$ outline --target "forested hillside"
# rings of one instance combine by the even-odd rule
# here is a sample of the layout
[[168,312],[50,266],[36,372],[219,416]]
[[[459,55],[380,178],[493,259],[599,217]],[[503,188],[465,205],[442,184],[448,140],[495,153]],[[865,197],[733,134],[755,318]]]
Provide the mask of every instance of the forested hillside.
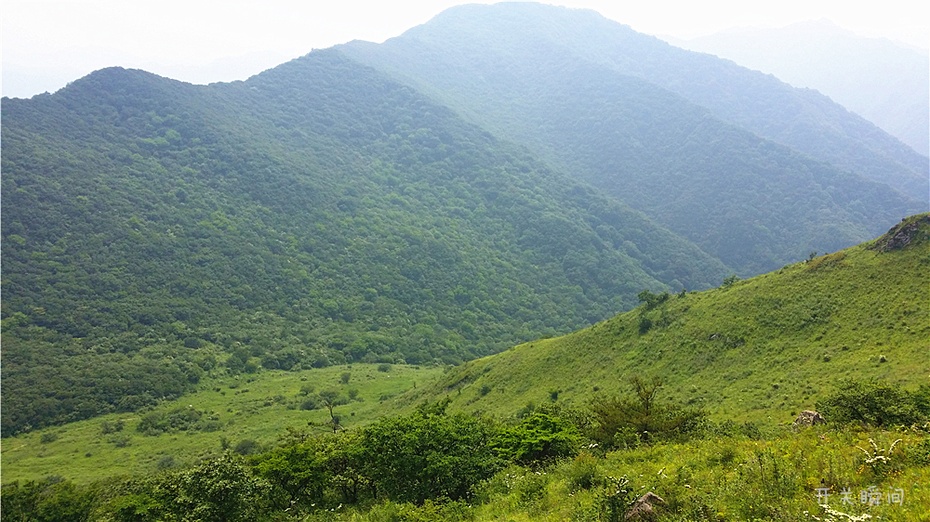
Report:
[[[908,217],[878,240],[744,281],[728,278],[721,288],[698,293],[640,293],[641,307],[568,336],[530,343],[453,369],[431,385],[415,387],[388,404],[372,403],[377,390],[397,389],[424,370],[368,365],[305,371],[300,381],[283,372],[218,381],[216,387],[140,415],[114,415],[4,440],[3,517],[30,520],[276,520],[287,518],[315,521],[453,520],[616,521],[642,510],[644,500],[661,521],[921,520],[930,505],[930,436],[930,386],[926,385],[930,302],[921,275],[930,263],[930,214]],[[283,407],[286,402],[312,400],[313,383],[328,386],[319,396],[353,394],[350,403],[338,402],[337,412],[352,411],[351,426],[310,421],[312,412]],[[278,432],[274,441],[229,440],[221,433]],[[86,467],[128,456],[137,460],[113,466],[129,476]],[[353,414],[383,410],[379,419],[358,425]],[[796,415],[805,406],[815,406],[822,414]],[[50,468],[61,474],[40,479]]]
[[313,53],[245,82],[195,87],[134,70],[106,69],[79,80],[58,93],[25,100],[3,99],[3,317],[4,323],[3,422],[4,434],[115,410],[126,411],[181,394],[214,368],[250,372],[262,367],[288,369],[355,361],[457,362],[499,350],[518,341],[565,332],[630,307],[641,288],[703,288],[714,284],[728,273],[723,264],[638,213],[543,164],[518,147],[503,143],[412,90],[330,51]]
[[379,45],[355,42],[342,47],[348,54],[423,89],[500,136],[523,143],[536,153],[649,215],[746,275],[770,270],[815,251],[832,251],[872,238],[902,216],[927,209],[927,159],[817,93],[798,90],[769,77],[712,57],[684,51],[605,19],[595,13],[531,4],[501,4],[492,6],[463,6],[446,12],[426,24]]

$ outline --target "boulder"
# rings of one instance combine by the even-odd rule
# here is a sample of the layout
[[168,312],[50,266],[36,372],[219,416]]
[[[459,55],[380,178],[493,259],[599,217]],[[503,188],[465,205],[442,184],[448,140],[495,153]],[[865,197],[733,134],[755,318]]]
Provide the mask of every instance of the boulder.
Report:
[[630,509],[625,515],[624,520],[629,521],[652,521],[656,520],[656,514],[654,508],[655,504],[663,504],[666,502],[661,497],[650,491],[635,501]]
[[811,426],[819,424],[823,424],[826,422],[822,415],[818,412],[810,410],[805,410],[800,413],[793,424],[796,427],[800,427]]

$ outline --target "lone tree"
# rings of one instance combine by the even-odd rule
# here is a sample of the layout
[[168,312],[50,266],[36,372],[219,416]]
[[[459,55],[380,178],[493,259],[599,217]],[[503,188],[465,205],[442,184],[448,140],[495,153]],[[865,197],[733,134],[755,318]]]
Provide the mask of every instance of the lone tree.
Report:
[[633,396],[621,397],[599,397],[592,400],[591,409],[596,422],[590,436],[603,446],[608,448],[628,444],[649,443],[660,440],[666,440],[686,437],[698,429],[706,415],[704,411],[684,408],[678,405],[658,401],[658,396],[663,383],[659,376],[648,379],[635,375],[630,380]]

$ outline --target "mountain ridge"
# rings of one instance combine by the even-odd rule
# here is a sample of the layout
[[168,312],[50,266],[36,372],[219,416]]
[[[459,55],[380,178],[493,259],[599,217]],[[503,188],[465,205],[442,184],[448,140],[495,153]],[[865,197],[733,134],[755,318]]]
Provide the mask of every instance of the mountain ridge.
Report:
[[[771,140],[750,138],[747,130],[713,117],[713,111],[649,81],[596,63],[607,61],[577,54],[572,38],[556,39],[556,27],[569,26],[576,35],[588,27],[571,16],[591,18],[612,28],[618,24],[602,20],[596,13],[521,4],[508,13],[509,6],[465,6],[382,44],[355,43],[338,47],[369,66],[376,67],[456,108],[463,116],[502,137],[523,144],[542,157],[633,206],[722,259],[744,276],[769,270],[814,250],[834,250],[865,240],[904,215],[919,211],[927,204],[891,192],[839,167],[826,167],[789,148],[774,153]],[[800,196],[823,205],[819,215],[779,211],[779,207]],[[804,189],[777,180],[783,174],[813,181]],[[700,192],[711,187],[734,192],[723,198]],[[704,223],[713,223],[724,215],[733,231],[717,225],[694,229]],[[660,40],[628,31],[632,38],[653,41],[664,48],[672,48]],[[720,150],[721,156],[696,155],[687,149]],[[874,200],[874,204],[850,207],[837,201]],[[830,221],[853,210],[859,214],[842,224]],[[774,184],[778,185],[746,190],[745,184]],[[480,13],[471,19],[455,14],[463,11]],[[868,214],[898,207],[887,215]],[[850,222],[867,223],[866,227],[849,227]],[[687,183],[695,184],[697,191],[684,189]],[[767,257],[766,262],[747,262],[747,257],[756,260]],[[521,16],[540,11],[547,16]],[[748,256],[743,250],[763,249]],[[774,168],[767,156],[777,157]]]
[[[411,90],[333,52],[317,52],[246,82],[197,87],[138,71],[110,68],[77,81],[59,93],[30,100],[3,100],[4,398],[4,432],[109,411],[125,411],[182,393],[209,372],[317,366],[356,360],[421,363],[454,362],[504,348],[514,341],[570,330],[630,306],[641,287],[707,287],[728,272],[722,264],[639,214],[538,162],[521,149],[499,141]],[[146,361],[167,356],[171,362],[146,379],[120,380]],[[47,381],[44,391],[28,383]]]
[[814,22],[801,22],[778,28],[744,28],[693,39],[674,42],[677,46],[724,57],[746,66],[772,74],[797,87],[814,88],[881,127],[924,156],[928,155],[928,97],[925,87],[930,77],[926,49],[919,51],[885,39],[867,38],[841,28],[826,19]]

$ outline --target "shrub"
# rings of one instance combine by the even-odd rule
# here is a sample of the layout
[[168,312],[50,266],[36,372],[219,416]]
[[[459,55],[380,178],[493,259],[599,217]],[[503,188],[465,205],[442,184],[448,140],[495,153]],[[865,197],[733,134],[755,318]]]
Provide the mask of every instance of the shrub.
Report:
[[105,435],[122,431],[124,424],[123,420],[120,419],[114,422],[105,421],[101,423],[101,432]]
[[865,382],[855,381],[843,381],[837,392],[815,405],[828,421],[839,423],[856,422],[877,427],[911,425],[925,422],[930,416],[930,387],[924,386],[913,393],[903,390],[899,387],[874,380]]
[[663,440],[687,439],[701,428],[706,418],[706,414],[703,410],[687,409],[677,405],[660,402],[656,398],[663,382],[657,378],[649,380],[635,377],[630,380],[634,391],[632,397],[597,397],[590,403],[595,425],[589,430],[591,438],[607,449],[628,446],[634,446],[640,442],[647,443]]
[[523,418],[519,425],[508,429],[503,432],[498,443],[500,454],[509,460],[525,465],[535,465],[550,462],[565,457],[572,456],[577,452],[581,442],[581,436],[573,424],[552,414],[540,411],[536,411]]
[[600,483],[602,479],[598,467],[598,459],[587,451],[583,451],[576,456],[569,464],[565,471],[571,491],[576,491],[586,489],[590,489]]
[[234,452],[240,455],[253,455],[259,453],[261,450],[261,445],[254,440],[250,439],[243,439],[237,443],[233,449]]
[[156,465],[157,469],[162,470],[169,469],[175,467],[176,463],[174,457],[170,455],[163,455],[158,461]]
[[302,401],[300,405],[300,409],[307,411],[319,409],[320,407],[319,401],[317,397],[309,397]]
[[741,279],[736,275],[732,274],[723,279],[722,285],[723,288],[728,288],[732,286]]
[[179,407],[167,412],[153,411],[144,415],[137,427],[137,431],[146,435],[153,436],[168,432],[185,431],[198,431],[203,429],[206,422],[212,420],[201,411],[191,407]]
[[644,304],[647,310],[651,310],[664,303],[669,299],[670,295],[667,291],[660,294],[653,293],[647,290],[642,290],[637,296],[639,301]]
[[504,463],[496,454],[492,443],[499,435],[499,428],[488,421],[463,414],[447,415],[444,410],[447,402],[434,406],[424,406],[412,415],[384,419],[364,429],[360,438],[362,462],[378,491],[395,501],[422,503],[428,499],[446,498],[456,500],[469,497],[476,485],[492,476]]
[[652,328],[653,324],[652,320],[648,317],[642,314],[639,321],[638,330],[640,334],[644,334],[648,332]]
[[544,497],[549,483],[549,476],[541,472],[528,472],[516,482],[515,490],[519,503],[524,506],[529,506]]

